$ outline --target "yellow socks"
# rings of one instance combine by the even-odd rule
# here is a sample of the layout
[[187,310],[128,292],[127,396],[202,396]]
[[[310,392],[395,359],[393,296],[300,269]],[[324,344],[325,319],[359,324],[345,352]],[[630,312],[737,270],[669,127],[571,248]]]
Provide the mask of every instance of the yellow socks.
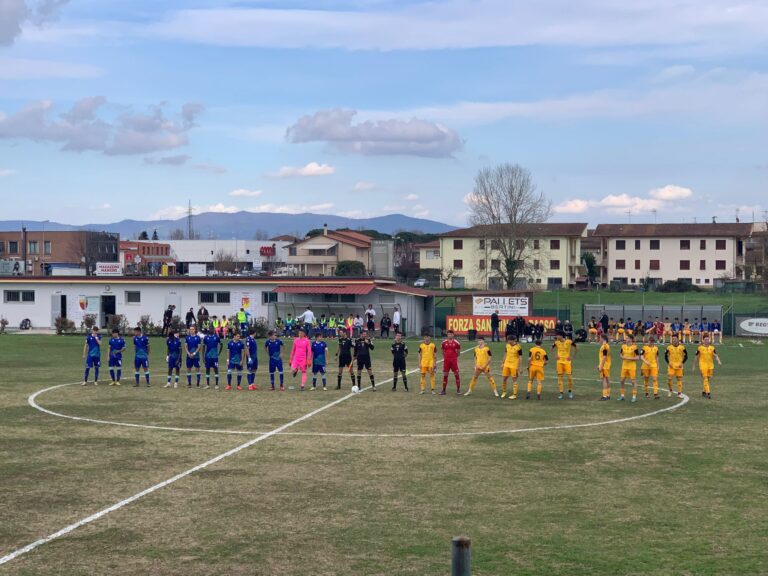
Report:
[[560,393],[562,394],[564,389],[564,384],[562,375],[558,375],[558,388]]
[[518,385],[517,381],[514,381],[513,384],[513,395],[516,396],[517,396],[518,390]]
[[490,387],[491,385],[492,390],[496,391],[497,390],[497,386],[493,378],[491,377],[489,377]]
[[657,378],[655,378],[653,382],[653,390],[654,396],[657,396],[659,392],[659,383]]
[[537,385],[537,395],[541,395],[543,388],[543,386],[541,382],[539,381]]
[[423,391],[425,390],[426,382],[426,378],[424,374],[423,373],[420,377],[420,390]]
[[573,390],[573,380],[571,376],[569,374],[568,379],[568,388],[569,392],[572,392]]
[[527,391],[529,394],[532,390],[532,381],[528,381],[527,386]]
[[473,391],[476,385],[477,380],[474,376],[470,381],[469,386],[469,391]]
[[435,374],[431,372],[430,377],[431,390],[435,391]]

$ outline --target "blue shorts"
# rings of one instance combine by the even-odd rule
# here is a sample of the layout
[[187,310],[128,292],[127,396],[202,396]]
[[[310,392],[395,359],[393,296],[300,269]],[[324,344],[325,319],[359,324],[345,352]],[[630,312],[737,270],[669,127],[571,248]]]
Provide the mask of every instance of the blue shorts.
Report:
[[134,362],[134,366],[135,370],[140,370],[138,369],[142,368],[146,371],[150,367],[148,366],[149,362],[147,358],[143,359],[135,358]]
[[190,357],[188,356],[186,360],[186,367],[187,369],[196,368],[200,369],[200,360],[199,356]]
[[256,371],[258,367],[258,363],[255,359],[251,358],[249,358],[247,362],[247,367],[248,371],[252,372]]
[[179,356],[169,356],[167,361],[169,369],[170,368],[180,368],[181,364],[181,357]]
[[86,361],[86,366],[89,368],[96,367],[100,367],[101,362],[100,361],[100,357],[95,357],[87,356]]
[[116,357],[110,356],[109,359],[109,364],[108,362],[109,367],[115,367],[119,368],[122,367],[122,358],[120,357]]
[[269,364],[269,370],[270,374],[276,372],[274,371],[283,372],[283,366],[282,359],[270,359]]
[[205,366],[206,370],[213,369],[218,370],[218,358],[207,358],[206,356],[205,361]]
[[228,366],[228,370],[233,370],[242,371],[243,365],[242,367],[242,363],[237,363],[229,361]]
[[322,373],[320,374],[325,374],[325,365],[315,364],[313,364],[312,368],[312,372],[313,374]]
[[249,327],[247,323],[241,323],[240,326],[241,335],[243,336],[247,334],[248,333],[248,329]]

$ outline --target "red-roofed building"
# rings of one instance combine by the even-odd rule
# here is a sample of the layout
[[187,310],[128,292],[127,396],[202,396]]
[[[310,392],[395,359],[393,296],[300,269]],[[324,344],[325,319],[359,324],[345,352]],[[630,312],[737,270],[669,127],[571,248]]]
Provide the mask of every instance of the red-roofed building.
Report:
[[288,251],[287,264],[301,276],[334,276],[339,262],[344,261],[357,261],[363,263],[367,272],[372,268],[371,255],[372,239],[368,236],[358,232],[347,230],[329,231],[326,224],[323,229],[323,234],[301,240],[287,246]]

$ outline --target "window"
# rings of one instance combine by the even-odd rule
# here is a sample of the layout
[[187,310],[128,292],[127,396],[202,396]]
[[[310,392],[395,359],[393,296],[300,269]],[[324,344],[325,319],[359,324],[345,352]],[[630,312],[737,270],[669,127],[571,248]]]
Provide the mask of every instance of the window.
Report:
[[[262,304],[266,304],[273,303],[277,302],[277,293],[268,291],[262,291]],[[335,297],[336,295],[329,295],[334,297],[333,302],[338,301]]]
[[533,242],[533,249],[537,250],[540,249],[540,242],[538,239],[534,239]]
[[537,278],[536,281],[537,284],[541,284],[542,283],[542,279],[541,278]]
[[486,244],[486,243],[485,239],[480,239],[479,242],[479,249],[481,250],[485,250]]
[[453,260],[453,268],[457,270],[459,270],[463,269],[463,260],[457,259],[458,260]]
[[701,284],[701,280],[700,278],[696,278],[695,283],[697,284]]
[[28,244],[28,250],[29,254],[38,254],[39,252],[39,245],[38,241],[29,241]]
[[659,250],[660,248],[660,240],[656,239],[653,239],[649,241],[650,250]]
[[291,256],[296,256],[297,254],[297,248],[295,247],[289,247],[288,250],[288,255]]
[[520,251],[525,249],[525,240],[521,239],[516,239],[515,242],[515,250]]
[[352,294],[343,294],[339,295],[339,301],[342,303],[354,303],[356,300],[356,295]]
[[650,260],[649,267],[650,270],[659,270],[660,268],[660,261],[658,260]]
[[618,270],[623,270],[627,267],[626,266],[625,260],[616,260],[615,267]]
[[50,240],[46,240],[45,242],[44,240],[44,254],[47,255],[51,255],[52,253],[52,243]]
[[625,240],[616,240],[616,250],[625,250],[626,246],[626,244]]
[[9,247],[9,253],[12,254],[18,254],[18,242],[16,241],[9,241],[8,245]]
[[707,243],[705,239],[701,239],[700,242],[700,249],[702,250],[706,250]]
[[559,270],[560,268],[560,261],[558,260],[551,260],[550,263],[550,270]]
[[496,259],[495,259],[491,261],[491,268],[494,270],[500,270],[500,260]]
[[455,250],[459,250],[463,249],[463,240],[459,239],[454,239],[453,242],[453,249]]
[[137,304],[141,303],[141,291],[125,291],[125,304]]
[[558,277],[551,277],[547,279],[547,282],[548,288],[553,289],[562,287],[562,278]]
[[726,240],[722,239],[723,240],[720,239],[716,240],[716,250],[725,250],[726,248]]
[[551,240],[550,241],[550,250],[559,250],[560,248],[560,240],[558,239],[553,239]]
[[4,303],[35,303],[35,292],[33,291],[6,290],[4,293]]
[[705,279],[705,284],[709,284],[710,283],[710,279],[708,278]]
[[485,270],[486,268],[486,264],[485,259],[481,259],[480,261],[479,259],[479,269],[481,270]]
[[634,242],[635,251],[636,250],[640,250],[641,248],[641,240],[637,239]]
[[702,260],[704,259],[700,260],[700,270],[706,270],[706,260]]
[[540,268],[540,261],[538,260],[534,260],[533,262],[533,266],[534,270],[539,270]]
[[436,249],[432,250],[426,250],[425,255],[427,260],[438,259],[440,258],[440,253],[439,249]]
[[635,262],[635,269],[638,270],[641,268],[641,261],[636,259]]
[[498,240],[492,240],[491,243],[491,249],[496,251],[501,250],[502,246],[501,241],[497,239]]
[[215,292],[199,292],[199,304],[211,304],[215,303]]
[[690,270],[690,260],[681,260],[679,266],[680,270]]
[[690,240],[682,240],[681,238],[680,243],[680,250],[690,250]]
[[631,278],[630,281],[631,284],[636,284],[636,278]]
[[724,260],[716,260],[716,270],[726,270],[726,261]]

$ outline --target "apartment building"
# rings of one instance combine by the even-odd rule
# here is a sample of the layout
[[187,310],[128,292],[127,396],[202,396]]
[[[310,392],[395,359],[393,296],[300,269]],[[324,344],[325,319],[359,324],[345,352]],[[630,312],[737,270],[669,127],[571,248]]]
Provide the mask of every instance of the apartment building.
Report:
[[24,229],[16,231],[0,231],[0,260],[4,265],[0,270],[0,275],[41,276],[55,274],[57,269],[66,268],[78,274],[86,275],[93,272],[97,262],[117,262],[119,235],[106,232],[86,231],[30,231]]
[[593,238],[600,240],[598,267],[602,283],[615,282],[623,285],[636,286],[648,279],[653,286],[671,280],[685,281],[704,288],[713,286],[716,279],[745,279],[746,245],[752,234],[753,223],[723,223],[691,224],[601,224],[596,227]]
[[300,240],[287,246],[288,253],[287,264],[300,276],[331,276],[335,275],[338,263],[342,261],[357,261],[362,263],[368,272],[372,267],[372,238],[359,232],[347,230],[341,230],[329,231],[327,225],[324,225],[322,234]]
[[500,272],[503,261],[500,246],[499,232],[504,237],[517,239],[521,244],[522,251],[520,255],[521,264],[525,269],[524,277],[518,283],[517,289],[533,288],[550,289],[575,285],[577,279],[586,273],[580,261],[581,239],[587,235],[587,223],[541,223],[502,227],[482,225],[452,231],[441,235],[439,241],[440,272],[447,287],[497,290],[506,288]]

